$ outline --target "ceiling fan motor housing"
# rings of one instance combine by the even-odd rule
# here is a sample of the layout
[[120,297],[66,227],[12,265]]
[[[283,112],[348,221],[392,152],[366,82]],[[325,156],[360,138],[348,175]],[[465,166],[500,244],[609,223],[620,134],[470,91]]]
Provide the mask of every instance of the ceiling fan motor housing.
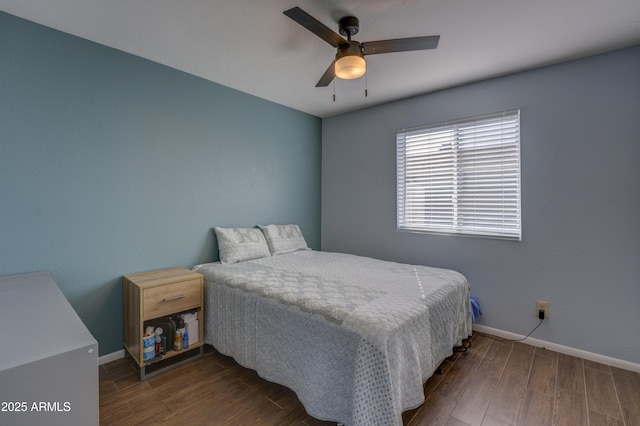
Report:
[[364,55],[361,46],[360,42],[356,41],[351,41],[348,45],[346,44],[339,46],[336,55],[336,61],[345,56],[356,56],[363,57]]

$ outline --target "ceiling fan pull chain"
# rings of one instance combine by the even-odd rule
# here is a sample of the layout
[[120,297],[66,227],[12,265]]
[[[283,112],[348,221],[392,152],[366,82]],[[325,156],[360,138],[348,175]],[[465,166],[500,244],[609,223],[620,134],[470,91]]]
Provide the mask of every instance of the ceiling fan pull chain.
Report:
[[336,98],[335,93],[335,78],[333,81],[333,102],[335,103]]
[[[365,92],[365,98],[369,97],[368,96],[368,73],[365,73],[365,89],[364,94]],[[366,62],[366,59],[365,60]]]

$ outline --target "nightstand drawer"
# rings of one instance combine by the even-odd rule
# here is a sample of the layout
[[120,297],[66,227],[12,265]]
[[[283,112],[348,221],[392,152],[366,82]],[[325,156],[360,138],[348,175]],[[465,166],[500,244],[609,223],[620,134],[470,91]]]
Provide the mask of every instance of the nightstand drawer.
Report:
[[171,314],[188,309],[201,304],[201,279],[194,279],[171,284],[144,289],[144,296],[143,300],[144,306],[143,310],[144,314],[144,320],[150,319]]

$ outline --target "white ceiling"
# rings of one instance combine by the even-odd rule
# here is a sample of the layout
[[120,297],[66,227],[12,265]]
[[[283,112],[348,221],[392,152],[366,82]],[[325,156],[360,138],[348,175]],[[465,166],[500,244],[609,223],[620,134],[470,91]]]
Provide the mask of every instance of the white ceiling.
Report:
[[[0,10],[81,37],[140,56],[271,101],[321,117],[325,117],[397,99],[634,45],[640,44],[640,0],[277,0],[0,0]],[[294,6],[300,7],[337,32],[337,20],[347,14],[360,18],[360,33],[353,38],[363,42],[377,40],[440,34],[440,44],[436,50],[406,52],[367,56],[368,97],[364,97],[365,79],[339,80],[325,88],[316,88],[315,84],[333,59],[336,49],[281,13]]]

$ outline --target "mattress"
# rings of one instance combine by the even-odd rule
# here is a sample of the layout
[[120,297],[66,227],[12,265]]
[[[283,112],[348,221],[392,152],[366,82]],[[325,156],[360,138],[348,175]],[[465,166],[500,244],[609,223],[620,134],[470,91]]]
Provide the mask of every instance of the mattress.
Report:
[[319,419],[339,422],[347,425],[402,424],[401,412],[417,407],[424,401],[423,384],[433,373],[443,359],[471,333],[471,313],[468,282],[462,274],[451,270],[404,264],[345,254],[305,250],[232,264],[213,263],[198,265],[193,269],[205,275],[205,341],[266,379],[287,386],[295,392],[309,414]]

